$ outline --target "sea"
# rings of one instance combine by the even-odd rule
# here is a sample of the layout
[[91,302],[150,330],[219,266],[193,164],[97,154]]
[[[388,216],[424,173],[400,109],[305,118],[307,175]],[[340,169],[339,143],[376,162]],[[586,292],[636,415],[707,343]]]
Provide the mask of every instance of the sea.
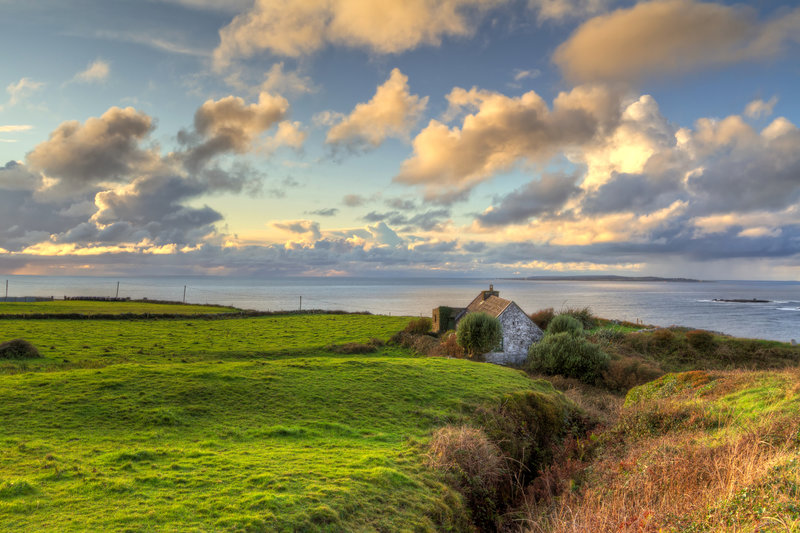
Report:
[[[714,281],[692,282],[576,281],[535,281],[493,278],[285,277],[281,278],[209,277],[134,277],[38,276],[10,275],[0,277],[0,297],[4,290],[3,281],[8,280],[8,296],[93,296],[142,298],[228,305],[262,311],[309,309],[360,311],[389,315],[430,316],[433,308],[442,305],[464,307],[481,291],[493,285],[502,297],[513,300],[528,314],[546,308],[589,307],[596,316],[656,326],[676,325],[704,329],[741,337],[785,341],[800,340],[800,281]],[[723,302],[718,300],[753,300],[768,300],[764,303]]]

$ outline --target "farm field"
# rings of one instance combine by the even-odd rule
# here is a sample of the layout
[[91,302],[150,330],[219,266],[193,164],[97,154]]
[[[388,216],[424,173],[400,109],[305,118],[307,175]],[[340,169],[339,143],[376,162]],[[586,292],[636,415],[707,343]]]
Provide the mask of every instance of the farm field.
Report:
[[399,347],[386,347],[365,356],[331,353],[329,345],[386,338],[406,325],[408,318],[355,315],[292,315],[214,320],[2,320],[2,340],[23,337],[42,349],[43,359],[5,360],[0,380],[0,531],[170,530],[175,531],[410,531],[467,530],[470,518],[462,497],[425,463],[425,445],[435,427],[466,420],[477,406],[498,404],[505,395],[531,391],[554,397],[560,396],[547,381],[533,381],[519,371],[461,360],[419,357]]
[[[317,354],[335,355],[324,349],[326,345],[350,342],[366,342],[375,337],[385,340],[408,323],[409,318],[366,315],[277,315],[251,318],[234,317],[214,320],[161,319],[157,320],[106,320],[24,319],[0,321],[0,331],[4,340],[23,338],[34,344],[45,357],[21,362],[0,361],[0,373],[43,368],[71,368],[77,366],[97,366],[133,362],[145,363],[194,362],[205,360],[236,360]],[[392,349],[384,348],[383,353],[396,353]]]
[[104,301],[59,300],[39,302],[0,302],[0,315],[6,314],[15,315],[50,314],[114,315],[133,314],[213,314],[238,312],[236,308],[209,305],[179,304],[181,305],[162,303],[148,302],[139,300],[133,301],[108,302]]

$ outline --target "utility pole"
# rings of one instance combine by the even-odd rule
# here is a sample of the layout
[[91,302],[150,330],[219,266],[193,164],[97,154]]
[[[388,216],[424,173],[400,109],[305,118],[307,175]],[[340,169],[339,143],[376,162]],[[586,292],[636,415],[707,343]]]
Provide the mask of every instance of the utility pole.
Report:
[[5,285],[5,297],[7,300],[8,296],[8,280],[6,280]]
[[186,301],[186,285],[184,285],[183,292],[183,302],[185,305]]
[[115,299],[118,298],[119,293],[119,289],[120,283],[118,280],[117,284],[116,289]]
[[302,296],[299,296],[299,310],[302,310]]

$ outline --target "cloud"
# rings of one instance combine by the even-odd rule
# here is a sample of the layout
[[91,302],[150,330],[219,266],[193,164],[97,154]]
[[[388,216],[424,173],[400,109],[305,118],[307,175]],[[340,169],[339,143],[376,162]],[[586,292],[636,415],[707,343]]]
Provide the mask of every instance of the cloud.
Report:
[[541,72],[537,69],[524,70],[522,69],[515,69],[513,79],[516,81],[520,81],[526,79],[534,79],[540,76]]
[[287,94],[300,94],[316,92],[316,88],[309,77],[299,75],[296,71],[288,72],[284,72],[284,62],[276,62],[267,73],[261,86],[261,90],[270,93]]
[[530,8],[538,12],[538,18],[540,22],[549,21],[560,21],[573,18],[582,18],[589,15],[593,15],[602,12],[606,10],[611,0],[529,0],[528,4]]
[[353,147],[377,147],[388,137],[407,138],[427,107],[428,98],[410,94],[407,77],[399,69],[394,68],[386,82],[378,87],[374,96],[369,102],[357,104],[350,114],[329,129],[325,143],[334,144],[341,144]]
[[113,31],[97,30],[94,34],[95,38],[117,41],[127,42],[146,46],[159,51],[175,54],[197,57],[207,57],[212,53],[208,50],[196,48],[186,44],[166,39],[162,33],[158,35],[148,33],[125,31]]
[[569,199],[579,194],[582,190],[575,185],[579,175],[563,176],[545,173],[540,179],[532,181],[523,187],[503,197],[498,206],[489,208],[477,218],[480,224],[487,227],[525,222],[531,218],[554,213],[561,209]]
[[363,205],[366,201],[366,199],[359,195],[355,194],[348,194],[343,197],[342,202],[345,205],[349,207],[357,207]]
[[579,27],[555,52],[553,59],[568,79],[579,82],[596,81],[635,81],[654,76],[668,76],[714,66],[773,57],[780,53],[790,41],[797,40],[800,33],[800,8],[789,12],[777,19],[766,21],[755,20],[755,10],[740,6],[729,6],[692,0],[656,0],[641,3],[590,19]]
[[461,127],[452,127],[433,119],[413,140],[413,155],[405,161],[394,180],[401,183],[423,186],[426,199],[446,203],[463,198],[476,185],[524,161],[531,164],[545,162],[559,152],[581,146],[612,129],[619,120],[621,111],[621,95],[609,88],[597,86],[582,86],[556,96],[551,110],[541,97],[532,91],[513,98],[499,93],[473,88],[469,91],[455,87],[447,97],[450,105],[447,115],[454,116],[465,110],[474,111],[463,118]]
[[290,121],[286,120],[279,123],[275,134],[266,141],[266,147],[268,151],[273,151],[282,146],[287,146],[297,150],[301,149],[307,137],[307,132],[302,130],[302,124],[298,121]]
[[295,234],[307,236],[313,241],[319,240],[321,237],[320,227],[318,222],[307,220],[290,220],[286,221],[274,221],[269,224],[276,228]]
[[367,222],[385,222],[393,226],[405,226],[400,230],[406,234],[418,230],[427,231],[440,231],[444,227],[444,223],[450,216],[450,209],[434,209],[411,216],[395,211],[391,211],[383,213],[372,211],[362,218]]
[[[261,92],[257,103],[247,105],[241,97],[228,96],[218,100],[206,100],[196,112],[194,119],[194,132],[181,132],[178,139],[190,147],[185,155],[187,169],[196,169],[204,165],[215,156],[228,152],[243,153],[250,151],[259,135],[284,119],[289,107],[288,101],[283,97]],[[301,135],[294,123],[287,123],[281,137],[272,141],[274,147],[275,143],[302,143]]]
[[412,200],[409,200],[401,198],[391,198],[384,201],[386,205],[395,209],[403,210],[407,211],[410,210],[415,210],[417,207],[416,203]]
[[309,214],[321,216],[328,217],[336,216],[340,210],[337,208],[322,208],[316,210],[310,211]]
[[329,43],[364,49],[381,54],[393,54],[413,49],[421,45],[438,45],[445,36],[467,36],[472,34],[479,18],[489,9],[504,0],[418,0],[411,2],[398,2],[394,0],[376,0],[366,3],[360,0],[256,0],[255,5],[249,10],[235,17],[230,24],[220,30],[220,44],[214,52],[214,64],[217,69],[225,68],[236,58],[252,56],[265,50],[277,55],[296,57],[318,51]]
[[97,59],[89,64],[86,69],[76,74],[72,80],[73,82],[92,83],[104,82],[108,77],[110,73],[110,66],[108,62],[101,59]]
[[34,128],[32,125],[0,125],[0,133],[28,131]]
[[58,180],[60,188],[65,192],[71,190],[79,192],[102,181],[122,181],[133,173],[134,169],[157,164],[157,156],[151,151],[141,147],[140,142],[146,138],[154,127],[153,119],[131,107],[124,108],[112,107],[99,117],[89,118],[83,125],[76,121],[64,122],[51,133],[49,139],[36,146],[27,156],[27,162],[31,168]]
[[226,0],[222,1],[218,0],[157,0],[165,3],[176,4],[195,9],[218,11],[228,11],[235,12],[240,11],[252,5],[252,0]]
[[[231,97],[217,101],[209,100],[196,113],[194,131],[181,134],[186,150],[162,154],[160,148],[149,139],[155,124],[149,116],[135,109],[112,107],[99,117],[92,117],[82,124],[76,121],[64,122],[28,154],[25,163],[11,162],[0,169],[0,195],[4,199],[2,223],[7,223],[5,234],[0,230],[0,247],[9,250],[34,249],[39,253],[86,253],[99,247],[103,248],[169,251],[176,247],[191,247],[220,238],[216,226],[223,216],[208,205],[188,205],[191,200],[221,192],[257,191],[261,184],[261,175],[243,162],[233,162],[224,167],[211,159],[217,154],[249,150],[260,133],[284,115],[286,105],[281,97],[262,96],[257,104],[247,105],[240,99]],[[267,140],[279,145],[288,144],[298,146],[303,135],[297,123],[279,123],[275,136]],[[297,185],[294,180],[288,178],[281,183],[286,187]]]
[[44,85],[44,83],[33,80],[31,78],[23,77],[18,82],[10,84],[6,86],[6,91],[9,95],[9,99],[6,104],[0,106],[0,111],[7,107],[11,107],[17,105],[33,93],[41,89]]
[[766,102],[760,99],[753,100],[747,104],[744,114],[750,118],[756,119],[772,115],[774,106],[778,103],[778,99],[775,95]]

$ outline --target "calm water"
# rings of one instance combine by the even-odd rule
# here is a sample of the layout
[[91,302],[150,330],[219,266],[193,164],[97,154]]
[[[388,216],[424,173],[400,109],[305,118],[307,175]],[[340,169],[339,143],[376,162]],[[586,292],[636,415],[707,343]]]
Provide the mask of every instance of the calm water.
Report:
[[[224,304],[256,310],[287,310],[301,308],[336,309],[398,315],[430,315],[432,308],[440,305],[463,306],[492,282],[502,297],[514,300],[528,313],[544,308],[580,307],[588,306],[599,316],[666,326],[676,324],[718,331],[738,336],[786,341],[800,338],[800,282],[726,281],[696,283],[634,282],[576,282],[458,279],[302,278],[260,279],[213,277],[160,277],[134,278],[7,276],[0,279],[0,290],[4,291],[3,280],[9,279],[9,296],[115,296],[118,280],[120,297],[181,300],[186,285],[186,302]],[[764,304],[714,302],[714,298],[731,299],[762,299],[772,301]]]

